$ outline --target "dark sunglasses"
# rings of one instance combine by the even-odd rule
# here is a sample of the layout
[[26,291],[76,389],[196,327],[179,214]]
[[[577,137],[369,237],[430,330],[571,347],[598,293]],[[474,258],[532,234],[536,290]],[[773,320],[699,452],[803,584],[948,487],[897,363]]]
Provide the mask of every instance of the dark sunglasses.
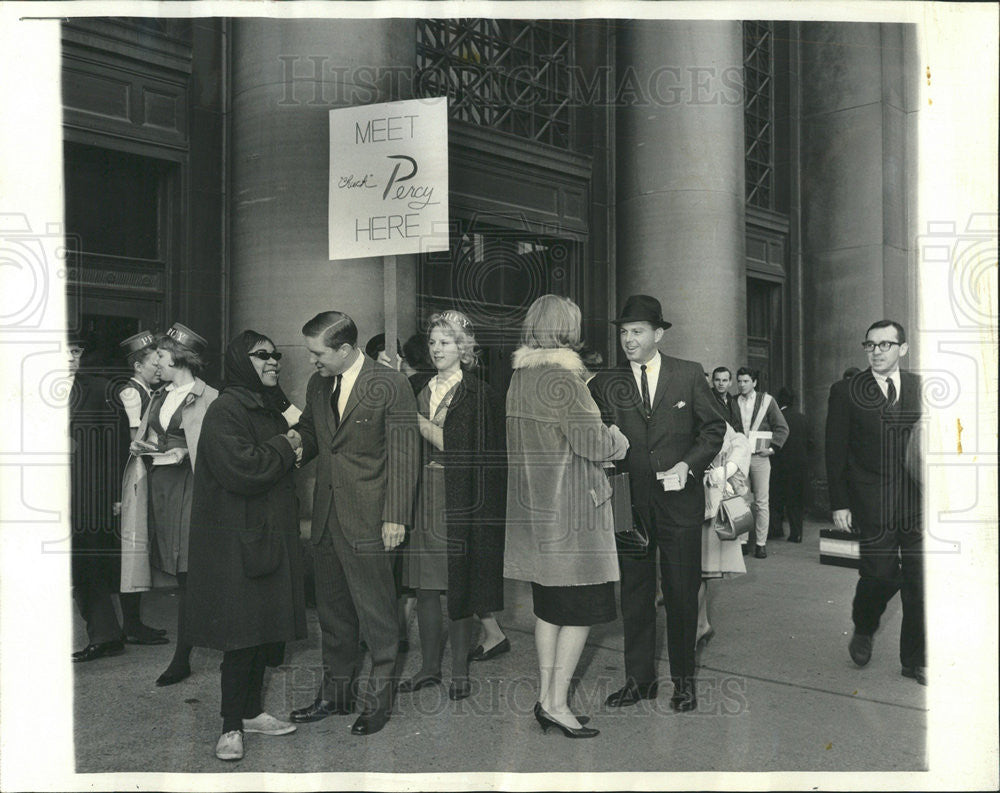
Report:
[[280,361],[283,354],[277,351],[270,352],[263,350],[258,350],[253,352],[248,353],[250,357],[256,358],[262,361],[266,361],[272,359],[276,361]]

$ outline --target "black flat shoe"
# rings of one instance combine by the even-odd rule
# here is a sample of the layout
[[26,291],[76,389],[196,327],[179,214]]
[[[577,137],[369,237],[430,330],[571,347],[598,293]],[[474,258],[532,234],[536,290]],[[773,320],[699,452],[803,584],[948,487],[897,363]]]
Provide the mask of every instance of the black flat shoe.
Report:
[[608,696],[606,700],[606,705],[613,707],[622,707],[634,705],[642,699],[656,699],[658,692],[658,684],[655,682],[645,686],[640,686],[632,681],[628,681],[622,688]]
[[857,666],[862,667],[866,665],[870,660],[872,654],[873,644],[873,638],[869,635],[860,634],[855,632],[850,640],[848,649],[851,659]]
[[901,674],[902,676],[916,680],[920,685],[927,686],[926,667],[920,666],[903,666],[901,669]]
[[700,650],[704,649],[715,635],[715,631],[713,627],[708,628],[710,629],[696,639],[696,650]]
[[191,670],[189,665],[179,669],[173,669],[169,668],[157,678],[156,685],[162,687],[172,685],[180,682],[191,676]]
[[168,644],[170,640],[165,635],[165,633],[159,633],[153,629],[146,626],[141,626],[135,630],[126,630],[124,634],[124,641],[126,644],[143,645],[157,645]]
[[562,731],[563,735],[568,738],[590,738],[599,735],[599,730],[582,726],[578,728],[571,728],[559,722],[553,718],[539,705],[535,713],[536,718],[545,734],[550,727],[555,727]]
[[482,645],[478,645],[469,655],[469,661],[487,661],[511,650],[509,639],[505,637],[502,641],[485,651]]
[[124,646],[123,642],[119,640],[107,642],[90,644],[82,650],[72,654],[73,662],[87,662],[99,659],[99,658],[115,656],[124,652]]
[[364,713],[356,720],[351,729],[351,734],[362,736],[374,734],[382,730],[389,719],[389,711],[380,709],[370,713]]
[[354,711],[354,703],[339,704],[329,700],[316,699],[310,706],[290,711],[290,721],[294,723],[305,723],[318,721],[333,715],[347,715]]

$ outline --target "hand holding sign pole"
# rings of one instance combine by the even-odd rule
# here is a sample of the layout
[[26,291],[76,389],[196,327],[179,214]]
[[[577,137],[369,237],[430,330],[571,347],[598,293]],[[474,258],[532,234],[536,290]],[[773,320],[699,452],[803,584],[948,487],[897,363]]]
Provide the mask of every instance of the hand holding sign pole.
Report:
[[447,98],[437,97],[330,110],[329,259],[336,260],[383,256],[386,352],[394,359],[397,334],[397,302],[396,255],[448,249],[448,235],[439,233],[448,223]]

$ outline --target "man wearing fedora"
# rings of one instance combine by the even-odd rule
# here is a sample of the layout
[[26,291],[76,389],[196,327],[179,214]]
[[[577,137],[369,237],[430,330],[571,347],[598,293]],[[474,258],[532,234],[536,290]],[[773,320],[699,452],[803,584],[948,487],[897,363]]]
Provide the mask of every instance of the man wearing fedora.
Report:
[[721,449],[727,425],[719,413],[700,364],[663,355],[656,347],[671,324],[663,319],[660,301],[648,295],[630,295],[618,319],[619,340],[627,360],[622,366],[599,374],[594,384],[604,415],[610,415],[631,443],[629,452],[618,468],[630,474],[633,507],[645,524],[650,542],[643,551],[619,548],[626,680],[622,688],[608,696],[607,705],[621,707],[657,697],[658,687],[655,660],[656,607],[655,600],[657,551],[666,611],[668,653],[673,690],[671,706],[682,713],[696,709],[695,658],[699,585],[701,581],[701,530],[704,514],[703,472]]

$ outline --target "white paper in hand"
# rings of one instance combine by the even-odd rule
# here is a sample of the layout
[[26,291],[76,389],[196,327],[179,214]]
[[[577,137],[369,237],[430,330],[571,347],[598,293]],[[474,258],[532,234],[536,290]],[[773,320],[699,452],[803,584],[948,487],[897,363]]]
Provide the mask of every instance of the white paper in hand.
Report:
[[289,427],[291,427],[298,423],[302,413],[303,412],[292,403],[282,414],[287,422]]

